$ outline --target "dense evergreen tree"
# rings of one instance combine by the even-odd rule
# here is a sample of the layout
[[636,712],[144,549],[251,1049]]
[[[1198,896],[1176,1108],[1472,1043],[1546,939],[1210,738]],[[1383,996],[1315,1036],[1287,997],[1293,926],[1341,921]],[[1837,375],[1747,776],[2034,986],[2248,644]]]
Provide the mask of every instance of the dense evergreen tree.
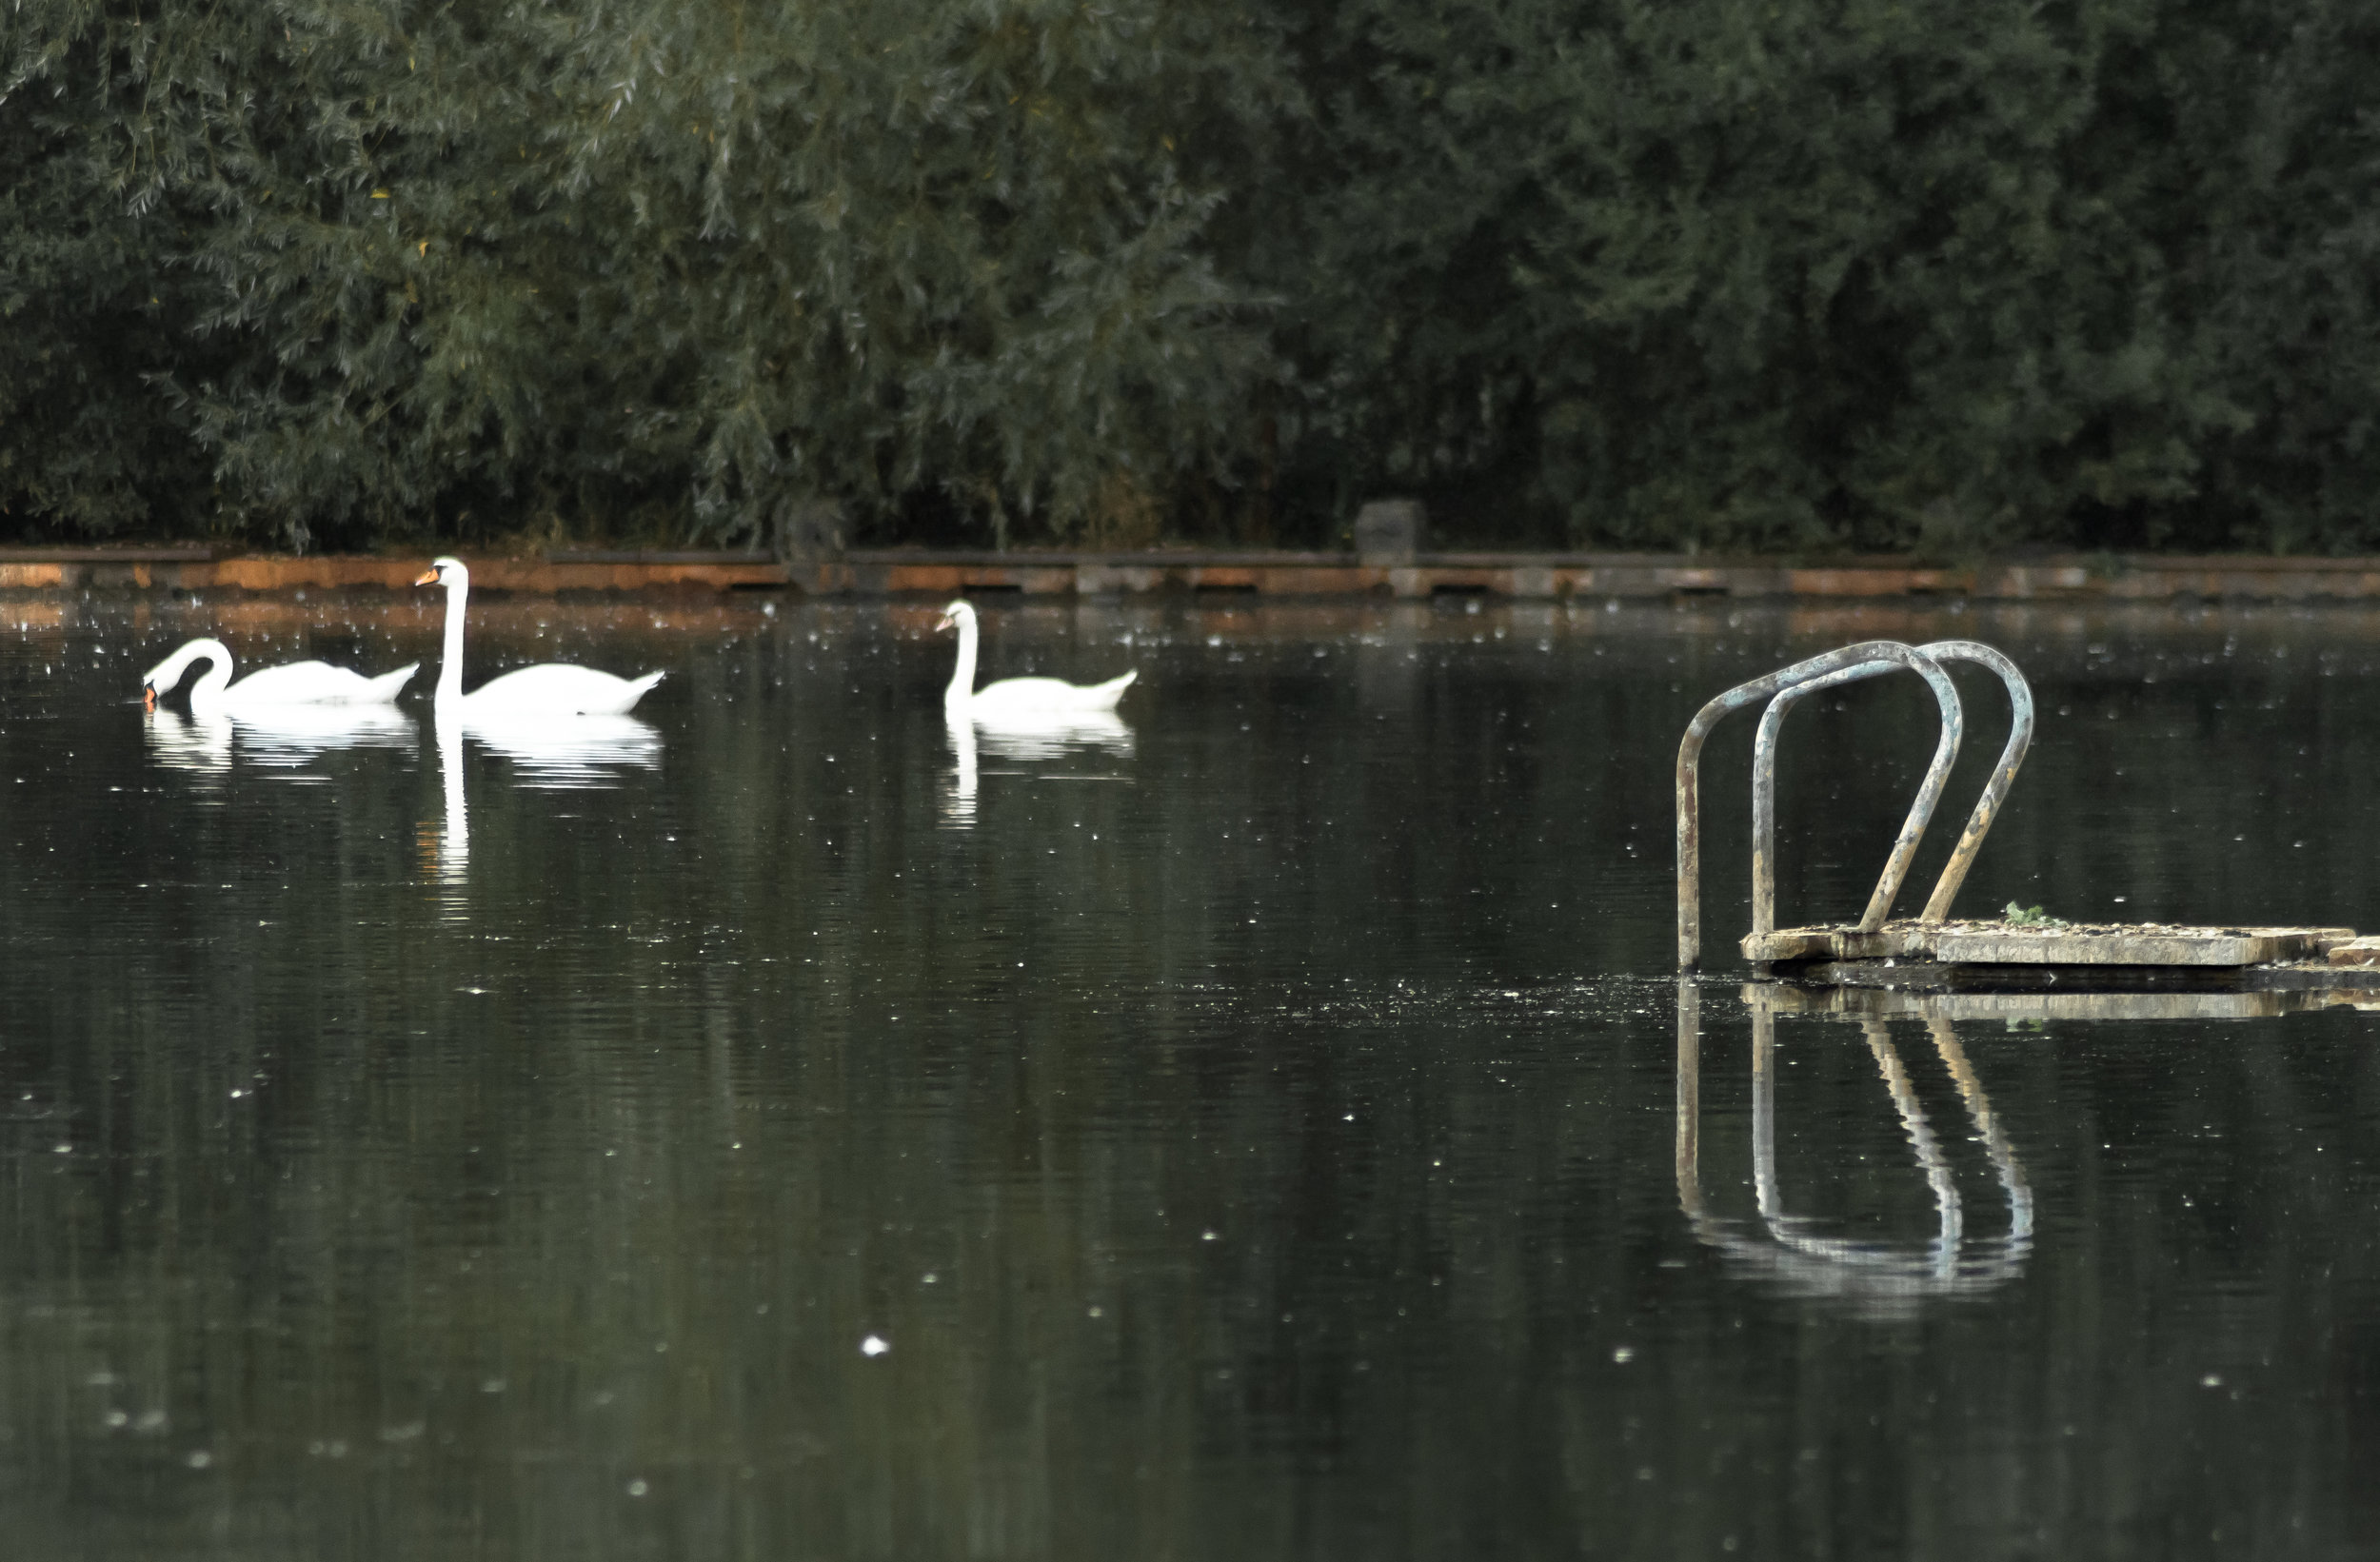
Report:
[[2053,7],[1923,0],[1300,0],[1256,17],[1223,0],[724,5],[681,0],[272,0],[149,14],[130,0],[29,0],[0,17],[0,504],[21,536],[214,530],[303,546],[529,528],[757,541],[809,501],[840,502],[866,536],[1133,542],[1172,530],[1321,542],[1371,493],[1425,491],[1452,538],[1600,545],[1969,550],[2018,542],[2348,549],[2379,545],[2370,395],[2380,378],[2372,123],[2361,94],[2380,33],[2343,0],[2076,0]]
[[[1199,242],[1219,195],[1180,178],[1177,144],[1212,122],[1258,132],[1290,89],[1245,22],[1213,8],[883,0],[864,7],[761,7],[642,0],[571,8],[529,4],[334,6],[300,0],[130,21],[102,3],[52,9],[47,32],[69,46],[17,65],[11,100],[70,90],[91,105],[49,161],[130,209],[165,203],[186,219],[144,259],[195,277],[181,327],[220,349],[208,370],[161,383],[166,413],[187,419],[228,491],[293,544],[353,543],[435,522],[465,530],[502,510],[605,522],[645,504],[683,529],[748,540],[804,499],[840,499],[883,515],[925,493],[1005,534],[1013,517],[1065,530],[1141,524],[1180,474],[1212,465],[1244,430],[1240,400],[1269,362],[1249,297],[1221,277]],[[96,87],[72,79],[92,56],[109,68]]]
[[184,418],[154,386],[150,377],[170,372],[199,348],[185,329],[189,314],[186,281],[169,267],[177,238],[151,188],[129,190],[110,181],[125,141],[111,109],[124,58],[92,36],[37,32],[22,12],[0,16],[13,69],[0,79],[0,530],[103,536],[130,528],[192,526],[204,513],[189,497],[207,491],[206,467]]

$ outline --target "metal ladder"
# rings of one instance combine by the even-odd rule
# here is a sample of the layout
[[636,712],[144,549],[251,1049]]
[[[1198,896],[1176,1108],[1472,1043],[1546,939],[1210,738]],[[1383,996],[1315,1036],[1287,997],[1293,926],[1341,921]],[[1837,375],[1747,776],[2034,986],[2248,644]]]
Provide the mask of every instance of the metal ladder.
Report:
[[1857,927],[1871,933],[1884,924],[1937,805],[1963,738],[1963,712],[1958,694],[1940,663],[1947,661],[1975,662],[2000,676],[2013,702],[2010,737],[1921,915],[1920,922],[1942,922],[2014,780],[2032,739],[2035,716],[2030,686],[2015,664],[1993,647],[1965,640],[1945,640],[1919,646],[1881,639],[1844,646],[1735,686],[1703,705],[1682,737],[1676,763],[1677,929],[1679,970],[1692,972],[1698,963],[1701,941],[1699,780],[1700,753],[1713,728],[1730,713],[1765,700],[1753,759],[1753,934],[1775,932],[1775,799],[1776,748],[1784,719],[1804,697],[1826,688],[1906,668],[1923,678],[1936,698],[1942,730],[1934,754]]

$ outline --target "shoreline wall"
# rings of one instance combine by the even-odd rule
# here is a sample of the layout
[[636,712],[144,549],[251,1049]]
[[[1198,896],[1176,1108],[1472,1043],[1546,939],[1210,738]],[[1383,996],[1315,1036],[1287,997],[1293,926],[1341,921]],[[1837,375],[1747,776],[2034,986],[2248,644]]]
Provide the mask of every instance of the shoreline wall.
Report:
[[[996,594],[1086,596],[1181,593],[1280,598],[1370,596],[1407,600],[1457,594],[1531,600],[1822,599],[1954,598],[1980,601],[2202,600],[2380,601],[2380,558],[2046,556],[1947,567],[1879,557],[1814,563],[1613,554],[1422,553],[1398,563],[1329,552],[996,553],[856,551],[827,562],[786,564],[757,555],[687,552],[562,552],[530,558],[469,558],[475,589],[535,595],[787,590],[817,597]],[[427,557],[220,556],[199,548],[53,549],[0,548],[0,591],[246,592],[409,591]]]

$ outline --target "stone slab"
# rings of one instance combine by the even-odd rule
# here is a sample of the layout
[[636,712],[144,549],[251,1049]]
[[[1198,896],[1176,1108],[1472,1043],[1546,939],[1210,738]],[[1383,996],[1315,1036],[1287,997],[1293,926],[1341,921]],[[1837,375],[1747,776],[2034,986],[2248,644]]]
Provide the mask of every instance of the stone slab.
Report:
[[1952,993],[1861,987],[1813,988],[1752,982],[1742,989],[1742,1000],[1749,1006],[1778,1014],[1848,1018],[1902,1018],[1982,1021],[2034,1020],[2216,1020],[2268,1018],[2326,1007],[2328,995],[2311,990],[2292,991],[2067,993]]
[[2353,929],[2331,927],[2270,927],[2077,923],[2055,928],[1996,921],[1947,921],[1936,925],[1903,919],[1868,933],[1853,927],[1805,927],[1747,936],[1740,944],[1745,958],[1759,965],[1812,960],[1914,959],[1963,965],[2160,967],[2233,967],[2320,959],[2354,940]]

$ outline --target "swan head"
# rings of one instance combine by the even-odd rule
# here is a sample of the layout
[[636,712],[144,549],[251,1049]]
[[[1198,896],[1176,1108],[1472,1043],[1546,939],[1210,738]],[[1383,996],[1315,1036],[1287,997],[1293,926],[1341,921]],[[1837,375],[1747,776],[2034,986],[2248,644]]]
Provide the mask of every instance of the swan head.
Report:
[[220,641],[210,638],[202,638],[188,642],[143,675],[142,703],[146,711],[155,711],[160,693],[176,686],[185,668],[191,662],[205,656],[219,657],[228,670],[231,659],[228,651]]
[[964,623],[972,622],[975,616],[971,604],[962,599],[954,601],[949,603],[936,624],[937,631],[950,629]]
[[468,570],[460,559],[449,556],[435,559],[427,569],[412,583],[417,586],[436,584],[445,584],[450,589],[468,584]]

